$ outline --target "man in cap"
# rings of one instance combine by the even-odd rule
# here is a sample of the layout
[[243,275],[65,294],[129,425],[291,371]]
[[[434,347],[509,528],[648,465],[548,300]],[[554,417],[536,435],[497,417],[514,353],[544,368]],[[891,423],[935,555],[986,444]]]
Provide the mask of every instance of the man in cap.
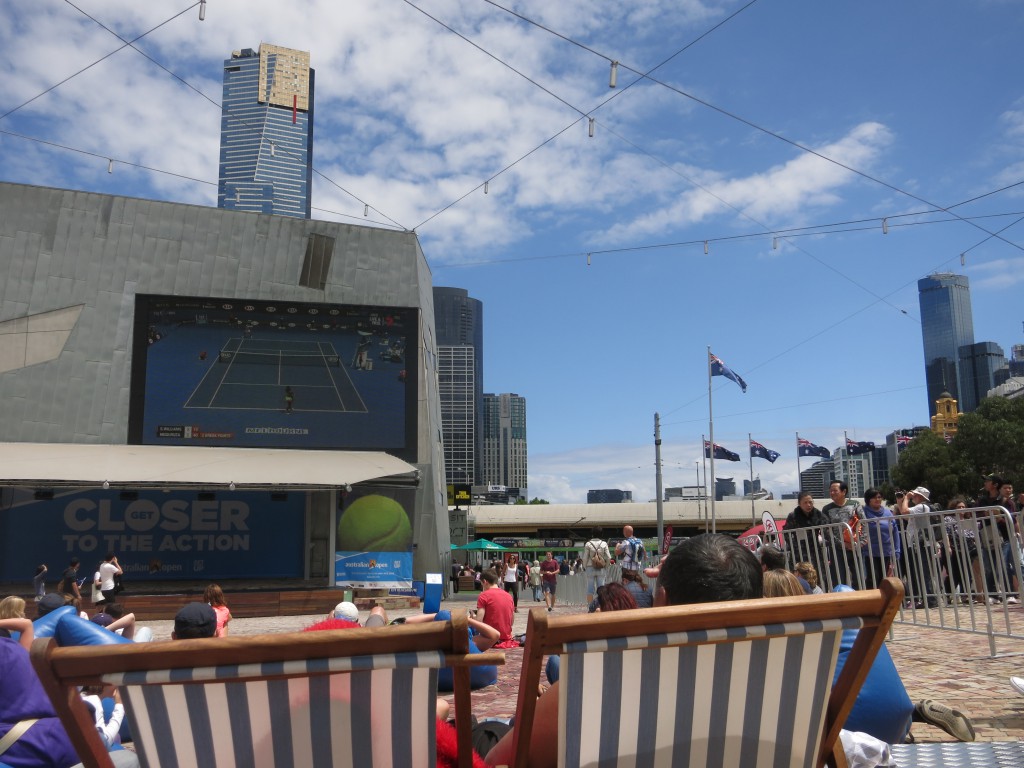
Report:
[[930,504],[930,491],[922,485],[903,494],[897,491],[897,514],[905,517],[905,547],[907,571],[905,575],[909,590],[909,597],[914,598],[914,608],[924,608],[926,598],[928,608],[937,608],[936,575],[937,563],[936,559],[934,533],[929,520],[932,510]]
[[217,623],[215,610],[208,604],[199,602],[190,602],[181,608],[176,615],[174,621],[174,628],[171,638],[175,640],[214,637]]

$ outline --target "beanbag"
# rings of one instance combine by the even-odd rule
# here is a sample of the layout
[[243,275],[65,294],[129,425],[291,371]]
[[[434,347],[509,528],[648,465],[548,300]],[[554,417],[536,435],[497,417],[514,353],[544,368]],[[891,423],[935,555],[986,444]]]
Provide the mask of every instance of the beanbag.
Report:
[[[867,733],[890,744],[901,744],[910,730],[914,708],[886,646],[882,645],[860,690],[845,725],[847,730]],[[837,680],[855,641],[858,630],[850,629],[843,632],[834,680]],[[833,591],[853,591],[849,586],[839,585]]]
[[101,626],[72,613],[71,615],[64,615],[57,624],[54,635],[59,646],[75,646],[131,643],[131,639],[125,638]]
[[[470,667],[470,686],[473,690],[497,683],[498,674],[496,665],[483,665]],[[438,692],[450,692],[454,691],[453,671],[450,667],[440,668],[438,675]],[[451,611],[443,610],[436,613],[434,621],[451,621]],[[481,653],[473,640],[473,631],[470,629],[470,637],[469,650],[471,654]]]
[[77,615],[74,606],[70,605],[65,605],[54,610],[33,621],[33,627],[34,637],[39,638],[41,637],[46,638],[54,636],[56,627],[62,618],[68,615]]

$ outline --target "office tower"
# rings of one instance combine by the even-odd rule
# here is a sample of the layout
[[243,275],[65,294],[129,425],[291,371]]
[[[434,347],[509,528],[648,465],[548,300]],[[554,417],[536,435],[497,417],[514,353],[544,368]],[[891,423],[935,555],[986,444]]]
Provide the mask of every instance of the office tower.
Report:
[[999,384],[1005,382],[1008,377],[1004,375],[1001,381],[997,381],[997,372],[1002,371],[1008,373],[1006,357],[1001,346],[994,342],[978,342],[959,348],[959,359],[961,378],[961,387],[959,403],[963,412],[970,412],[975,410],[990,390]]
[[880,449],[876,446],[875,450],[867,453],[851,455],[845,446],[837,447],[834,457],[834,479],[847,482],[848,488],[848,497],[862,497],[865,491],[875,483],[875,454],[885,457],[884,447]]
[[835,463],[831,459],[816,462],[809,468],[800,472],[800,491],[811,493],[815,499],[828,498],[828,489],[830,484],[835,477]]
[[483,429],[483,485],[493,485],[521,489],[520,497],[524,496],[528,481],[526,415],[526,399],[514,393],[493,394],[487,393],[483,397],[484,410]]
[[593,489],[587,491],[587,504],[616,503],[628,503],[633,501],[632,495],[632,491],[617,489]]
[[715,478],[715,500],[721,501],[726,497],[736,496],[736,486],[734,478]]
[[483,441],[483,303],[470,297],[465,289],[434,286],[433,294],[443,439],[446,483],[478,485],[483,483],[482,463]]
[[933,416],[935,403],[946,391],[959,400],[961,396],[960,348],[975,343],[968,277],[950,273],[938,273],[918,280],[919,297],[925,365],[928,413]]
[[310,218],[311,206],[314,99],[314,70],[310,69],[310,53],[262,43],[257,51],[248,48],[232,53],[232,57],[224,62],[218,201],[218,208]]

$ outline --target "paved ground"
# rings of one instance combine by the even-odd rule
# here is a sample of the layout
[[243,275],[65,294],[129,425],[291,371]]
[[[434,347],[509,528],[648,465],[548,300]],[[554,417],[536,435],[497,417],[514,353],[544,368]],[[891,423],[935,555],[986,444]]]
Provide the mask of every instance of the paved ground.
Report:
[[[1024,647],[1012,640],[997,640],[997,656],[991,656],[987,636],[922,627],[896,625],[888,647],[912,700],[933,699],[962,710],[973,719],[979,741],[1024,740],[1024,699],[1007,682],[1011,674],[1024,675]],[[506,650],[506,665],[499,669],[499,684],[472,693],[476,717],[510,717],[514,711],[522,659],[522,650]],[[317,621],[324,616],[290,616],[232,620],[231,634],[253,634],[296,631]],[[950,737],[938,728],[916,723],[912,732],[918,742],[950,741]],[[538,604],[527,596],[521,602],[514,626],[515,633],[525,633],[528,609]],[[155,639],[169,639],[173,621],[142,622],[153,629]],[[474,594],[456,596],[442,604],[444,608],[473,606],[476,598]],[[1016,605],[1012,610],[1014,622],[1024,626],[1024,610]],[[584,608],[576,606],[558,606],[556,612],[582,612]],[[394,611],[392,616],[411,615],[417,610]],[[325,613],[334,606],[324,606]]]

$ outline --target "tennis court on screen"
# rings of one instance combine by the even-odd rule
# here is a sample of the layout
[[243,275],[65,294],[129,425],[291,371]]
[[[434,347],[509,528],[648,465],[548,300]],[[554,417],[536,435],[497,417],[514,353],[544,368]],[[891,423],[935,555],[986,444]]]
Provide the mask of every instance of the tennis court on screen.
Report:
[[290,388],[293,398],[292,407],[295,412],[368,412],[366,405],[356,389],[335,346],[327,341],[232,337],[225,342],[206,374],[185,403],[185,408],[208,408],[246,410],[285,410],[285,388]]

